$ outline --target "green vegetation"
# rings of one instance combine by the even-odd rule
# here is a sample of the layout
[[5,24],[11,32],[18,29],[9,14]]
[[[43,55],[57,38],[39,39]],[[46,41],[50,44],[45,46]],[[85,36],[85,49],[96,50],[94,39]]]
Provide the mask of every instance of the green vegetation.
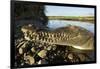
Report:
[[94,16],[48,16],[48,19],[53,20],[66,20],[77,21],[81,21],[94,23]]

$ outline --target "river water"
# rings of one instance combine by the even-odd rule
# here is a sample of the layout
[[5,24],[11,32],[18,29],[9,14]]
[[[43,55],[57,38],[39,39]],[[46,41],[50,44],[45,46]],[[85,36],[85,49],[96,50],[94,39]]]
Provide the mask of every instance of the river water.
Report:
[[93,33],[94,33],[94,24],[92,23],[86,22],[74,21],[61,20],[49,20],[48,25],[46,25],[50,28],[54,29],[67,26],[71,25],[78,26],[82,27],[88,30]]

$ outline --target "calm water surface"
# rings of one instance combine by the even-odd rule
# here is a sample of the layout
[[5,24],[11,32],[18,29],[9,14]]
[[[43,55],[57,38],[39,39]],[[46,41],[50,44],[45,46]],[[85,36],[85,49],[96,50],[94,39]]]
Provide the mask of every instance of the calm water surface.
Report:
[[70,25],[79,26],[84,28],[88,30],[93,33],[94,33],[94,24],[92,23],[86,22],[74,21],[61,20],[49,20],[48,27],[54,29],[61,27],[69,26]]

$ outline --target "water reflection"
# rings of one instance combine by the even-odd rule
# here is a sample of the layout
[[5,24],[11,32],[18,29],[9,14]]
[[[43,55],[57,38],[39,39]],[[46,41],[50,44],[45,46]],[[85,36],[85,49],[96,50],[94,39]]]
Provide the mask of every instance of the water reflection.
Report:
[[74,21],[61,20],[50,20],[48,24],[48,27],[54,29],[61,27],[69,26],[70,25],[79,26],[84,28],[88,30],[93,33],[94,33],[94,24],[92,23],[86,22]]

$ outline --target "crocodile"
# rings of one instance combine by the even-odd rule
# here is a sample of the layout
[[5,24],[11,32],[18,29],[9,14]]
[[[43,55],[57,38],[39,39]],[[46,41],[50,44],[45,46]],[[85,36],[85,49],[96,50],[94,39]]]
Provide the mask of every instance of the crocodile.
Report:
[[21,29],[21,30],[24,34],[24,38],[27,40],[32,41],[38,41],[44,43],[42,42],[46,43],[58,45],[65,46],[72,46],[74,48],[81,50],[93,50],[94,48],[94,35],[89,31],[83,28],[76,26],[70,26],[66,27],[58,28],[54,30],[46,31],[40,31],[42,30],[38,31],[39,29],[35,27],[31,26],[33,25],[29,25],[27,26],[23,26]]

